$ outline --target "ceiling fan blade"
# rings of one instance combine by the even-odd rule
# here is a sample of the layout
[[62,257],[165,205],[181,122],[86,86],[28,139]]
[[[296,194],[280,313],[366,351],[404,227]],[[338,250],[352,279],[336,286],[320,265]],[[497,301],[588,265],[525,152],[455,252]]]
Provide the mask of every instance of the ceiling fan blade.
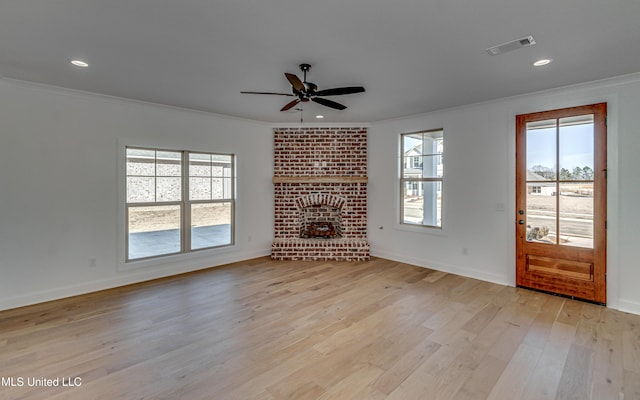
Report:
[[319,96],[330,96],[350,94],[357,93],[365,92],[365,88],[361,86],[355,86],[351,87],[343,87],[323,90],[315,92],[314,95]]
[[268,92],[264,92],[246,91],[242,91],[239,93],[244,94],[261,94],[272,95],[291,96],[295,96],[292,94],[286,93]]
[[286,111],[292,108],[300,102],[299,98],[294,100],[286,104],[280,111]]
[[315,98],[315,97],[311,99],[312,101],[328,107],[340,110],[343,110],[347,108],[347,107],[339,103],[335,102],[331,100],[320,98]]
[[300,80],[296,75],[288,73],[284,73],[287,79],[291,84],[296,91],[300,92],[304,92],[306,88],[302,81],[300,81]]

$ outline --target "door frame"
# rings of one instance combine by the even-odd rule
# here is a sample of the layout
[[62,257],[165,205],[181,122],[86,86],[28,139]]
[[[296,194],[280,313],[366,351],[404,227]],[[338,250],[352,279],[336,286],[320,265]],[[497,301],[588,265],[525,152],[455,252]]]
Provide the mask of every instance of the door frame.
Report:
[[[606,275],[607,231],[607,116],[607,103],[596,103],[587,105],[516,115],[516,197],[515,221],[516,225],[516,286],[530,288],[582,299],[606,305],[607,291]],[[588,295],[583,291],[578,290],[567,281],[566,288],[555,289],[552,277],[527,272],[525,245],[538,250],[542,253],[550,249],[549,245],[526,242],[526,226],[517,222],[527,215],[519,215],[518,210],[526,210],[526,126],[528,122],[539,121],[547,119],[557,119],[581,114],[594,114],[594,217],[597,213],[599,218],[594,218],[593,259],[593,287],[588,290]],[[569,246],[557,247],[565,257],[575,257],[577,262],[581,256],[580,249]],[[532,281],[531,276],[542,277],[541,282]],[[559,278],[560,287],[564,285]]]

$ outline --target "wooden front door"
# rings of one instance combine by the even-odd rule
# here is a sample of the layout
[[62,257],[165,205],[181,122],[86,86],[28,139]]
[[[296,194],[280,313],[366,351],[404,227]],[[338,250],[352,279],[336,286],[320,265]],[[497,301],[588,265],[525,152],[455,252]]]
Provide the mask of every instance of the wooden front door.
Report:
[[516,116],[516,247],[516,285],[560,294],[604,304],[606,298],[606,103],[590,105],[521,115]]

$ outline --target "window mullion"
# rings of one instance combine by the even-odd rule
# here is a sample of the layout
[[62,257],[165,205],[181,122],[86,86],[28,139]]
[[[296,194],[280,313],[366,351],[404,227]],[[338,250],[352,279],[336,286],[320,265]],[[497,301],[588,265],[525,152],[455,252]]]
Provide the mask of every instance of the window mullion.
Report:
[[209,187],[210,199],[208,200],[212,200],[213,198],[213,158],[210,154],[209,156]]
[[191,252],[191,208],[189,195],[190,191],[190,173],[189,152],[185,151],[183,152],[182,173],[182,207],[183,211],[182,213],[183,219],[182,223],[183,239],[183,252]]
[[158,171],[157,164],[158,163],[157,156],[157,151],[154,151],[154,170],[153,175],[154,195],[154,201],[157,202],[158,200],[157,194],[158,176],[157,169]]

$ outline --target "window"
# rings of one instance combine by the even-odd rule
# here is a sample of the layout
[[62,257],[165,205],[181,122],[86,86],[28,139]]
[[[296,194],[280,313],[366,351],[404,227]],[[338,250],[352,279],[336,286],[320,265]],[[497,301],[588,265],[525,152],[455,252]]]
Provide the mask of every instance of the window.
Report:
[[126,147],[126,260],[130,261],[233,244],[234,186],[234,157],[230,155]]
[[401,158],[400,189],[401,203],[400,220],[402,224],[408,224],[442,228],[442,215],[443,157],[443,129],[435,130],[401,134]]
[[419,156],[414,156],[413,159],[413,168],[420,168],[422,167],[421,162],[421,157]]

